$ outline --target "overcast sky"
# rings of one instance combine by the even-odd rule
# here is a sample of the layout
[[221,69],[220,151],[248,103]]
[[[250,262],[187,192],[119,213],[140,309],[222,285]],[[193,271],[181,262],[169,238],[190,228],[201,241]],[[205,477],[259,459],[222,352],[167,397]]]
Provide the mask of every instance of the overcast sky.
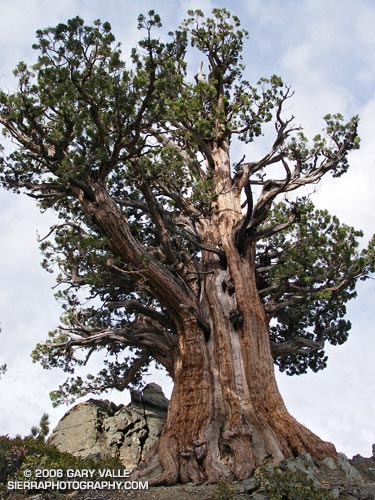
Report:
[[[36,29],[55,25],[79,14],[88,24],[98,18],[109,21],[126,54],[137,39],[136,20],[139,13],[154,9],[161,14],[166,32],[178,26],[188,8],[200,8],[208,12],[214,7],[226,7],[239,16],[250,34],[245,53],[248,79],[255,81],[261,76],[278,74],[293,87],[295,94],[290,110],[311,136],[322,129],[322,116],[329,112],[341,112],[348,118],[355,114],[360,114],[361,149],[350,156],[350,172],[339,179],[327,179],[316,189],[315,203],[338,215],[342,221],[364,230],[366,240],[375,232],[374,212],[375,159],[375,39],[373,29],[375,25],[375,3],[371,0],[254,0],[224,1],[194,0],[189,1],[69,0],[54,3],[49,0],[2,0],[0,22],[0,88],[13,89],[12,70],[20,59],[31,63],[36,55],[31,49]],[[0,338],[0,364],[7,362],[9,370],[0,381],[0,434],[27,434],[32,425],[37,423],[42,413],[47,411],[54,426],[67,408],[52,409],[48,395],[65,377],[60,371],[46,371],[31,362],[30,353],[34,345],[59,323],[60,308],[53,298],[53,278],[41,269],[36,231],[45,235],[52,220],[48,214],[40,215],[32,200],[0,190],[0,318],[2,330]],[[370,280],[360,285],[358,298],[350,304],[347,311],[353,325],[349,341],[342,346],[328,349],[329,365],[323,372],[296,377],[278,376],[280,388],[289,409],[294,416],[323,438],[334,442],[337,448],[349,456],[358,453],[369,457],[375,438],[375,402],[374,391],[375,369],[375,342],[373,312],[375,308],[375,282]],[[105,396],[119,403],[128,401],[128,395],[113,392]],[[171,384],[164,382],[165,391],[169,394]],[[253,153],[256,160],[259,146],[253,146]]]

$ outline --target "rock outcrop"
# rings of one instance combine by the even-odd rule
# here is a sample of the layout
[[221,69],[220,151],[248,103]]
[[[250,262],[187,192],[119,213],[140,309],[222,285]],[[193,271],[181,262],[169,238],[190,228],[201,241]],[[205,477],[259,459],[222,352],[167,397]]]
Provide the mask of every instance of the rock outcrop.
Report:
[[131,396],[131,403],[127,406],[118,406],[111,402],[91,399],[86,402],[78,404],[66,413],[52,433],[48,441],[61,451],[68,452],[77,457],[85,459],[100,459],[112,457],[117,459],[128,469],[132,470],[144,459],[150,449],[156,442],[160,436],[166,417],[168,406],[168,400],[163,393],[161,388],[156,384],[149,384],[142,391],[132,391]]
[[[326,458],[322,460],[318,460],[306,454],[293,459],[284,460],[275,468],[265,466],[264,470],[274,471],[296,473],[300,477],[305,476],[307,481],[311,481],[311,483],[314,487],[327,494],[327,499],[352,500],[375,500],[375,457],[367,458],[357,455],[350,460],[343,453],[338,453],[337,458]],[[260,479],[259,469],[254,476],[240,483],[238,491],[249,495],[247,498],[254,500],[269,500],[269,496],[264,485]]]

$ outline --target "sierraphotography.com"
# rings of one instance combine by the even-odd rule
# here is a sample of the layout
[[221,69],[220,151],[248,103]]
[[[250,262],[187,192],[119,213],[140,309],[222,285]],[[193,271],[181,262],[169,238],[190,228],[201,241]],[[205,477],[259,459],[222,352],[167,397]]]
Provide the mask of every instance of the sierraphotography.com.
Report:
[[8,481],[7,486],[7,490],[62,490],[66,491],[73,490],[91,490],[95,489],[100,490],[148,490],[148,482],[134,481],[111,481],[91,480],[87,481],[69,480],[60,480],[54,481],[50,480],[42,481],[30,480],[28,481]]

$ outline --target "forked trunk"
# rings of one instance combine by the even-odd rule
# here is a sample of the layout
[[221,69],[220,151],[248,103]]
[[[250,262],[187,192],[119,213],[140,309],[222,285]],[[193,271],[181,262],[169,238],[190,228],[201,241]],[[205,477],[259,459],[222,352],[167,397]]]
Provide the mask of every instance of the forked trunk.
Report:
[[332,444],[324,442],[297,421],[288,413],[278,389],[274,373],[274,365],[270,348],[268,320],[257,290],[255,276],[255,245],[249,246],[245,255],[240,255],[231,236],[239,215],[233,208],[233,200],[226,200],[221,197],[216,217],[204,226],[204,242],[224,249],[227,261],[224,265],[215,254],[204,252],[202,256],[203,266],[200,303],[204,318],[211,328],[209,335],[193,317],[187,318],[179,335],[179,346],[174,375],[174,387],[167,420],[162,436],[156,448],[139,474],[145,474],[151,483],[168,484],[192,482],[215,482],[223,478],[242,479],[250,476],[257,467],[267,462],[276,464],[283,459],[309,453],[318,458],[335,455],[335,448]]

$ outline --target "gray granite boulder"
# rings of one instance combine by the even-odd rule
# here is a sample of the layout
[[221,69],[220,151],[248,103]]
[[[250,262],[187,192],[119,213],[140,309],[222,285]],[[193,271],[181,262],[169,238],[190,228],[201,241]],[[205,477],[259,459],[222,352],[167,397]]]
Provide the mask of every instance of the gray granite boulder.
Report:
[[137,467],[160,437],[166,418],[168,406],[168,401],[158,384],[150,384],[141,392],[136,390],[132,394],[132,402],[127,406],[118,406],[110,402],[91,399],[75,406],[66,413],[52,433],[48,441],[61,451],[68,452],[80,458],[87,459],[117,458],[125,467],[131,470]]

